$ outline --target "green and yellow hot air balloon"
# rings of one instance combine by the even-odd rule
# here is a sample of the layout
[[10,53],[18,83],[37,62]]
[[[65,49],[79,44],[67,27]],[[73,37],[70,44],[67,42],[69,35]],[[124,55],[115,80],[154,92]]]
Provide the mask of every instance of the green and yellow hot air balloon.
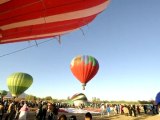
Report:
[[18,72],[16,73],[14,73],[10,75],[7,79],[7,85],[9,89],[9,90],[11,93],[13,97],[18,97],[20,95],[26,90],[30,87],[33,82],[33,80],[32,76],[26,73]]

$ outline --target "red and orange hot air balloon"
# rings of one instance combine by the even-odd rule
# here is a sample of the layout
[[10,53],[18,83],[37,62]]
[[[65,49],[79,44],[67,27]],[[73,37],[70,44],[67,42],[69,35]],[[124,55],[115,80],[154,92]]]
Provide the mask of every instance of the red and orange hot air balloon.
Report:
[[79,28],[88,24],[95,19],[98,14],[105,10],[105,9],[108,5],[110,0],[0,0],[0,44],[8,43],[25,41],[46,38],[50,38],[62,35],[73,31],[79,29]]
[[99,63],[98,62],[94,57],[86,55],[80,55],[74,58],[73,59],[71,63],[70,68],[73,74],[82,84],[83,90],[84,90],[87,83],[95,76],[98,71],[99,67]]

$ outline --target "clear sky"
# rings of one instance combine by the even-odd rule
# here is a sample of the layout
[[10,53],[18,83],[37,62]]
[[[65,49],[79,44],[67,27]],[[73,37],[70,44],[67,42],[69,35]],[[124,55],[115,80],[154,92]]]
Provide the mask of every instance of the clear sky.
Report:
[[[41,97],[51,96],[58,99],[70,97],[76,93],[84,93],[90,100],[93,96],[99,98],[102,100],[147,100],[154,99],[156,95],[160,90],[160,6],[160,0],[112,0],[107,9],[103,12],[91,23],[89,25],[82,28],[85,35],[84,36],[81,30],[76,31],[63,36],[61,46],[56,39],[32,48],[6,56],[0,58],[0,89],[8,90],[6,83],[7,77],[14,72],[24,72],[29,74],[33,77],[34,81],[31,87],[25,93]],[[82,89],[81,84],[72,74],[70,68],[71,61],[75,56],[80,55],[89,55],[93,56],[98,60],[100,67],[98,72],[94,78],[87,84],[85,92]],[[0,56],[35,44],[33,40],[32,42],[24,42],[0,45]],[[41,39],[38,43],[43,41]]]

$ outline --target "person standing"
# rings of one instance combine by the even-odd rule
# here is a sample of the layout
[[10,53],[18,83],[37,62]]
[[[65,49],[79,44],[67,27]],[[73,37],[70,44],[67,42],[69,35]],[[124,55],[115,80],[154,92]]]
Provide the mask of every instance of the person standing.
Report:
[[38,105],[38,109],[36,111],[36,120],[42,120],[43,118],[42,105],[40,102]]
[[144,113],[147,114],[147,105],[143,105]]
[[106,112],[107,110],[107,115],[110,116],[110,114],[111,110],[109,105],[107,105]]
[[134,117],[136,117],[136,109],[135,105],[132,105],[132,109],[131,107]]
[[53,114],[54,118],[53,116],[54,120],[56,120],[58,119],[58,113],[59,109],[56,105],[56,104],[53,103],[52,106],[53,107],[52,110]]
[[19,119],[17,120],[26,120],[28,111],[29,111],[29,109],[27,105],[28,104],[24,104],[21,108],[20,110]]
[[5,120],[13,120],[15,117],[16,111],[15,102],[11,102],[9,105],[7,112],[7,116],[6,114]]
[[116,110],[117,106],[118,105],[114,105],[113,109],[114,113],[115,116],[117,113],[117,108]]
[[0,104],[0,120],[2,120],[4,112],[4,107],[1,101]]
[[3,97],[1,92],[0,95],[0,102],[3,102]]
[[43,120],[46,120],[47,108],[47,103],[43,103],[42,108]]
[[137,112],[139,116],[140,114],[140,107],[141,106],[137,105]]
[[52,103],[54,104],[50,103],[48,103],[48,108],[47,112],[48,116],[47,114],[48,118],[48,120],[57,120],[58,118],[58,114],[59,108],[55,105],[57,104]]
[[103,117],[105,113],[105,105],[103,103],[100,108],[101,117]]
[[124,115],[129,116],[129,110],[127,105],[124,105],[123,109]]

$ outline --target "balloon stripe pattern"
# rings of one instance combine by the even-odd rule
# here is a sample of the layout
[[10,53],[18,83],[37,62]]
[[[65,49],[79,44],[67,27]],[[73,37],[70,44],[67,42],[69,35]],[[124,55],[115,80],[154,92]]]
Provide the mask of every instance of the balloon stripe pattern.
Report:
[[79,29],[79,28],[88,24],[94,20],[98,14],[105,10],[108,5],[110,1],[111,0],[3,0],[1,1],[0,2],[0,44],[15,42],[25,41],[38,39],[45,38],[49,38],[65,34],[73,31]]
[[8,77],[7,81],[7,85],[12,95],[13,96],[17,96],[21,94],[30,87],[33,82],[33,79],[31,75],[30,77],[30,75],[26,73],[21,73],[21,72],[19,73],[14,73]]
[[71,66],[70,67],[73,74],[80,82],[84,85],[90,81],[96,74],[97,73],[99,68],[99,64],[97,60],[94,57],[86,55],[80,55],[74,58],[73,59],[71,63]]
[[73,95],[71,99],[73,101],[79,100],[83,100],[87,101],[87,97],[82,93],[78,93],[74,95]]

